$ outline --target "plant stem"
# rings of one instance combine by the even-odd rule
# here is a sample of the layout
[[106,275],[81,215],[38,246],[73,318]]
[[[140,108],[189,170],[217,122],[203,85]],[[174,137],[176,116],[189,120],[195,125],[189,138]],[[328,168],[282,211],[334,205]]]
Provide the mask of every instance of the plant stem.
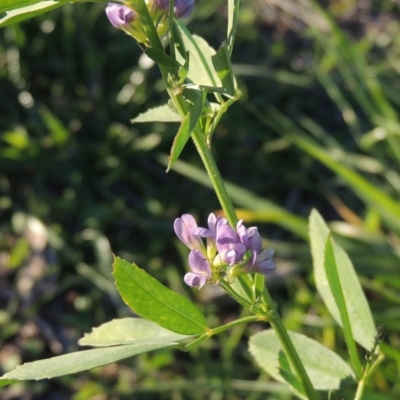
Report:
[[[317,400],[319,397],[313,386],[293,344],[288,334],[276,309],[273,301],[266,287],[264,295],[269,311],[264,316],[263,320],[269,320],[273,328],[276,332],[279,338],[285,353],[296,374],[301,382],[305,392],[309,400]],[[211,153],[203,138],[205,136],[196,128],[192,136],[199,153],[202,159],[222,207],[231,225],[234,226],[237,220],[236,214]],[[207,333],[190,344],[194,346],[199,344],[208,338],[211,334]]]
[[317,400],[319,397],[312,384],[303,364],[281,319],[279,314],[266,286],[265,287],[265,299],[268,309],[267,314],[267,318],[273,328],[278,336],[285,354],[288,358],[291,365],[302,384],[305,393],[309,400]]
[[228,19],[228,30],[227,34],[228,46],[229,54],[231,55],[233,50],[234,40],[235,40],[238,23],[239,8],[240,4],[240,0],[233,0],[234,2],[233,7],[234,9],[232,17],[232,20]]
[[[243,297],[236,291],[232,288],[231,284],[227,282],[223,279],[221,279],[219,283],[219,286],[226,292],[235,300],[246,309],[251,309],[252,305],[252,303],[250,299],[250,297]],[[247,287],[251,287],[251,283],[250,285],[243,279],[240,280],[238,279],[239,283],[245,292]],[[237,277],[239,278],[243,278],[245,276],[240,276],[242,277]]]
[[361,400],[367,383],[369,379],[373,373],[382,361],[383,361],[384,357],[381,353],[372,364],[368,363],[365,369],[365,370],[363,378],[359,381],[356,393],[354,399],[355,400]]
[[[263,315],[258,315],[241,319],[207,332],[183,348],[188,350],[196,346],[213,335],[241,323],[259,320],[269,320],[280,340],[283,348],[291,364],[302,384],[305,392],[309,400],[317,400],[318,396],[314,388],[291,340],[285,328],[266,287],[264,297],[267,304],[268,311]],[[197,125],[192,134],[192,138],[206,169],[218,198],[226,216],[231,226],[235,226],[237,219],[236,213],[213,157],[210,149],[207,145],[205,135]],[[163,51],[162,45],[155,28],[144,0],[138,0],[138,12],[142,19],[143,24],[150,46],[159,50]],[[166,66],[159,65],[160,70],[168,92],[170,97],[179,113],[183,116],[188,112],[188,105],[180,95],[175,95],[172,85],[168,79],[169,70]]]
[[175,48],[175,40],[173,32],[174,14],[174,0],[169,0],[169,17],[168,15],[169,21],[169,28],[170,26],[169,33],[170,50],[171,56],[172,58],[176,59]]
[[266,321],[266,316],[253,315],[251,316],[247,316],[226,324],[218,327],[211,330],[212,335],[214,335],[222,332],[235,326],[245,323],[259,321]]
[[[235,226],[238,220],[233,204],[229,196],[210,149],[207,145],[205,135],[197,125],[192,134],[192,138],[198,152],[202,160],[206,170],[225,215],[231,226]],[[187,109],[187,105],[184,100],[179,96],[175,96],[172,90],[168,90],[168,86],[167,89],[174,104],[181,114],[184,115]]]
[[244,317],[224,325],[218,327],[213,329],[210,329],[192,342],[182,348],[184,351],[188,351],[192,349],[209,338],[214,335],[222,332],[233,327],[241,324],[263,320],[266,321],[266,316],[253,315],[252,316]]
[[[238,220],[232,203],[225,187],[223,183],[222,178],[216,165],[210,149],[207,145],[205,135],[197,125],[192,134],[192,138],[212,183],[217,196],[228,220],[231,225],[234,227]],[[140,13],[145,31],[151,47],[164,51],[160,40],[153,24],[146,5],[143,0],[138,0],[138,12]],[[188,112],[188,106],[184,99],[180,96],[175,95],[173,88],[168,79],[169,70],[166,66],[159,65],[160,70],[168,92],[170,97],[179,113],[183,116]]]
[[356,393],[354,399],[355,400],[361,400],[363,395],[366,384],[366,379],[364,378],[360,380],[358,384]]
[[207,172],[212,183],[218,199],[231,226],[235,226],[238,220],[236,214],[234,207],[224,184],[209,147],[207,146],[204,133],[196,126],[192,136],[194,143],[204,164]]

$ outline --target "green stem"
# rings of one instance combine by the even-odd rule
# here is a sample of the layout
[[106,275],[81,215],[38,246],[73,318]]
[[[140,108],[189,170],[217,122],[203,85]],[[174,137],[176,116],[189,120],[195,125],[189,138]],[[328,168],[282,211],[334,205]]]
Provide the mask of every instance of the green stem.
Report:
[[235,326],[245,323],[253,322],[258,321],[265,321],[267,320],[265,316],[253,315],[251,316],[247,316],[226,324],[218,327],[211,330],[213,335],[220,333]]
[[[317,400],[318,396],[313,387],[306,371],[283,324],[266,287],[265,288],[265,300],[269,311],[263,315],[248,317],[241,319],[207,332],[188,345],[183,349],[188,350],[198,345],[213,335],[241,323],[259,320],[270,320],[270,315],[272,316],[271,323],[277,334],[293,368],[301,382],[309,400]],[[207,145],[205,135],[197,125],[192,134],[193,140],[212,183],[215,191],[229,223],[233,226],[237,223],[237,217],[233,206],[213,157],[210,149]],[[138,11],[141,16],[143,24],[150,46],[159,50],[163,51],[162,45],[152,21],[144,0],[138,0]],[[169,69],[164,66],[159,65],[162,76],[171,99],[179,113],[183,116],[188,112],[188,105],[182,97],[175,95],[173,88],[168,79]]]
[[244,317],[224,325],[218,327],[213,329],[210,329],[194,341],[183,347],[183,351],[188,351],[196,347],[203,342],[212,336],[219,333],[238,325],[262,320],[266,320],[267,319],[263,316],[251,315],[253,316]]
[[[222,208],[231,226],[235,226],[238,220],[233,204],[229,196],[218,169],[210,149],[207,145],[205,135],[197,125],[192,134],[192,138],[199,154],[202,160]],[[166,87],[175,106],[182,115],[185,115],[187,111],[187,105],[183,98],[174,95],[172,88]]]
[[366,384],[366,378],[365,380],[364,378],[360,380],[358,384],[356,393],[354,399],[355,400],[361,400],[363,395]]
[[[221,205],[230,224],[234,226],[237,221],[235,210],[226,189],[209,147],[207,146],[204,134],[197,125],[192,135],[193,140],[209,176]],[[307,373],[275,308],[275,306],[266,288],[265,299],[268,307],[269,313],[260,318],[268,321],[270,313],[273,316],[271,324],[277,333],[283,348],[288,357],[290,362],[302,384],[305,392],[310,400],[317,400],[318,396],[313,387]],[[144,0],[139,0],[140,10],[138,9],[142,18],[144,27],[151,47],[161,50],[163,50],[162,45],[152,22]],[[161,65],[160,69],[169,94],[176,108],[182,116],[186,114],[188,110],[188,106],[182,97],[175,95],[172,87],[167,78],[168,78],[169,69]],[[231,323],[212,331],[209,331],[185,347],[186,351],[204,341],[212,335],[244,321],[258,320],[261,316],[253,316]]]
[[382,361],[383,361],[384,357],[381,353],[372,364],[367,364],[364,374],[363,378],[359,381],[356,393],[354,399],[355,400],[361,400],[367,383],[369,379],[373,373]]
[[175,40],[173,32],[174,32],[173,28],[174,18],[174,0],[169,0],[169,16],[168,14],[169,22],[169,27],[170,25],[169,34],[170,49],[171,57],[175,59],[176,59],[175,48]]
[[235,226],[238,220],[234,207],[224,184],[209,147],[207,146],[204,133],[197,127],[196,127],[192,135],[193,140],[201,158],[211,181],[219,201],[231,226]]
[[[234,289],[231,285],[231,284],[222,279],[221,279],[219,283],[219,286],[224,290],[235,300],[245,308],[250,310],[253,304],[250,300],[250,296],[244,297],[240,296],[240,294],[236,291]],[[245,279],[238,279],[238,282],[241,286],[244,292],[250,287],[251,287]],[[243,276],[239,278],[245,278],[245,275],[243,275]]]
[[319,397],[312,384],[303,364],[281,319],[279,314],[266,286],[265,287],[265,296],[264,298],[267,304],[268,309],[267,314],[267,318],[273,328],[278,336],[285,354],[288,358],[291,365],[302,384],[305,393],[309,400],[317,400]]
[[[238,220],[232,203],[225,187],[223,183],[222,178],[216,165],[210,149],[206,143],[205,135],[197,125],[192,135],[192,138],[206,169],[227,219],[232,226],[235,226]],[[139,0],[137,3],[138,12],[142,19],[143,26],[149,42],[150,46],[159,50],[164,51],[160,40],[155,28],[144,0]],[[170,97],[179,113],[183,116],[188,112],[188,105],[182,97],[174,94],[174,89],[168,79],[169,68],[159,65],[160,70],[168,92]]]
[[222,117],[226,112],[231,105],[236,101],[240,95],[236,94],[234,98],[230,99],[227,101],[222,103],[217,113],[213,119],[212,122],[211,128],[207,131],[209,136],[212,136],[219,122]]

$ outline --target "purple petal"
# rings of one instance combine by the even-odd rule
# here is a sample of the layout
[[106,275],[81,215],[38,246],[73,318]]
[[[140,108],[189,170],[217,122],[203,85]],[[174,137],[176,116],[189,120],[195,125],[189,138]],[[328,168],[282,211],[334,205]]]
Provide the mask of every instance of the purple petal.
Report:
[[188,228],[193,229],[197,227],[197,224],[195,218],[190,214],[183,214],[181,218],[184,223]]
[[119,5],[113,3],[109,3],[105,11],[107,16],[109,20],[113,26],[120,29],[126,27],[135,19],[135,15],[134,11],[129,8],[125,6]]
[[185,18],[189,16],[193,10],[195,5],[195,4],[194,0],[175,0],[175,16],[178,18]]
[[238,243],[238,240],[236,232],[227,224],[219,223],[217,227],[216,237],[216,241],[217,247],[219,252],[224,252],[229,249],[233,246]]
[[215,233],[208,229],[200,227],[197,228],[193,230],[194,235],[199,236],[204,238],[215,237]]
[[246,251],[246,247],[241,243],[237,243],[232,249],[226,252],[223,256],[223,257],[227,263],[228,261],[229,265],[232,265],[241,262]]
[[215,233],[216,231],[216,224],[219,218],[216,217],[214,213],[210,213],[209,217],[208,218],[208,222],[209,230]]
[[274,254],[274,250],[270,248],[269,248],[260,253],[258,257],[257,257],[253,267],[253,271],[256,272],[264,274],[271,271],[275,269],[275,263],[273,259],[272,258]]
[[205,258],[201,252],[197,250],[192,250],[189,255],[188,259],[190,268],[191,268],[192,272],[187,273],[184,278],[185,283],[191,286],[199,286],[199,288],[203,287],[211,278],[211,269],[209,263]]
[[218,217],[218,218],[214,215],[216,214],[211,213],[208,218],[208,225],[209,229],[200,227],[195,230],[194,233],[199,236],[204,238],[215,237],[216,235],[216,222],[223,218]]
[[196,249],[200,250],[203,246],[201,241],[194,232],[197,227],[197,224],[193,216],[189,214],[184,214],[181,218],[177,218],[174,222],[174,230],[179,239],[188,247],[193,250]]
[[255,260],[255,259],[261,251],[262,247],[262,240],[257,228],[253,227],[248,229],[249,241],[249,246],[253,253],[253,260]]
[[248,234],[247,230],[243,224],[243,220],[239,220],[236,227],[237,235],[239,236],[240,240],[244,245],[247,249],[249,246],[249,241]]
[[207,276],[207,277],[211,277],[211,269],[208,261],[207,260],[200,251],[196,250],[192,250],[189,254],[188,261],[189,261],[189,265],[193,273],[200,274]]
[[188,286],[195,287],[199,286],[199,289],[203,287],[207,281],[208,280],[207,277],[203,276],[200,276],[196,274],[189,272],[184,277],[184,281]]
[[232,265],[241,261],[245,252],[246,252],[246,247],[240,242],[237,234],[228,224],[226,219],[222,219],[217,222],[216,233],[216,243],[218,251],[220,256],[223,261]]
[[[194,0],[175,0],[174,3],[174,8],[175,16],[178,18],[184,18],[190,15],[194,8],[195,4]],[[155,2],[160,9],[167,11],[169,10],[169,0],[155,0]]]

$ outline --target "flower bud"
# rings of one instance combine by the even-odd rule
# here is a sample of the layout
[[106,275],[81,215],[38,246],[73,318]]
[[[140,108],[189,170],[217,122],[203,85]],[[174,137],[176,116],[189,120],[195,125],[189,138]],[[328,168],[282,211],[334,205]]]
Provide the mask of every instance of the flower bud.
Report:
[[108,18],[113,26],[120,29],[129,29],[130,23],[134,21],[136,16],[133,10],[125,6],[117,5],[118,4],[109,3],[105,11]]
[[113,26],[124,31],[133,37],[138,41],[142,43],[146,42],[146,37],[143,31],[142,26],[140,20],[135,12],[131,9],[129,7],[112,3],[108,3],[105,11],[107,16],[109,20]]

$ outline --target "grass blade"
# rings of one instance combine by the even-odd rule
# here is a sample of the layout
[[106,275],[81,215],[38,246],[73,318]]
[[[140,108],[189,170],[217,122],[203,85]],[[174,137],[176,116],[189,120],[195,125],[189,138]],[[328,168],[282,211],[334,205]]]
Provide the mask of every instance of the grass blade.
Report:
[[334,249],[331,235],[329,233],[325,246],[325,270],[330,289],[340,313],[345,339],[355,372],[358,378],[361,379],[363,375],[362,368],[357,352],[356,345],[354,340],[345,298],[343,292],[336,262],[335,251]]

